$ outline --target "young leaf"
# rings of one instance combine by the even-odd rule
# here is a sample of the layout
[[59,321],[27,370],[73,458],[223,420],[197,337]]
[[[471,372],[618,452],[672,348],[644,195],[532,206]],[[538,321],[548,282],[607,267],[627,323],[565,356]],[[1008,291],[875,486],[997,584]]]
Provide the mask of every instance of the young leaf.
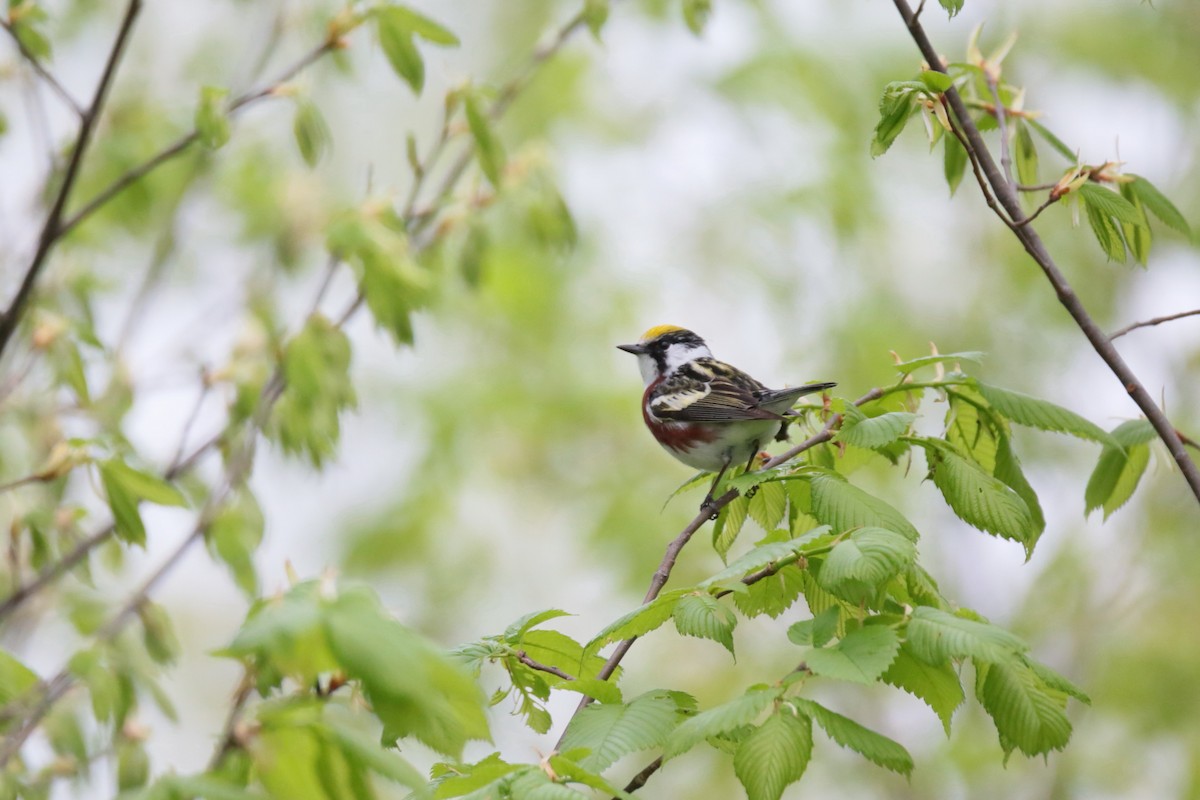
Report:
[[1029,186],[1037,184],[1038,180],[1038,157],[1035,144],[1028,126],[1024,124],[1022,120],[1018,119],[1014,121],[1014,131],[1013,152],[1016,170],[1016,176],[1019,183]]
[[852,528],[872,526],[884,528],[898,533],[914,542],[919,538],[919,534],[910,522],[895,508],[840,478],[829,475],[818,475],[811,480],[812,515],[819,521],[830,526],[834,533],[841,533]]
[[1014,659],[988,665],[982,681],[980,701],[995,723],[1003,749],[1008,754],[1015,748],[1029,756],[1044,755],[1054,750],[1061,750],[1070,738],[1072,727],[1064,712],[1065,695],[1049,688],[1023,662]]
[[377,35],[382,49],[395,73],[409,85],[415,94],[420,95],[423,88],[425,75],[424,63],[413,39],[413,32],[408,23],[411,12],[407,9],[395,6],[377,8],[375,15]]
[[790,708],[785,707],[776,711],[740,743],[734,756],[734,771],[747,793],[748,800],[778,800],[787,786],[801,778],[811,758],[812,742],[811,720],[806,716],[794,713]]
[[114,520],[117,536],[124,541],[144,547],[146,543],[146,532],[138,507],[142,500],[160,505],[185,506],[186,501],[180,492],[168,483],[159,478],[132,468],[116,457],[98,463],[101,480]]
[[242,487],[235,497],[218,511],[206,532],[206,540],[214,554],[228,566],[238,587],[251,599],[257,597],[259,585],[253,556],[263,538],[264,520],[260,507],[248,488]]
[[1143,177],[1135,175],[1129,175],[1136,179],[1128,185],[1148,210],[1166,225],[1187,236],[1191,235],[1190,228],[1185,218],[1166,196],[1161,193],[1153,184]]
[[1125,246],[1119,229],[1110,217],[1096,206],[1085,202],[1087,217],[1094,234],[1109,260],[1124,263],[1126,256]]
[[[703,589],[722,585],[731,580],[738,580],[752,572],[785,559],[794,557],[801,547],[794,539],[780,542],[771,542],[758,546],[737,559],[726,568],[698,584],[697,588]],[[822,532],[827,532],[828,528],[822,525]]]
[[941,363],[950,363],[964,361],[975,363],[980,363],[986,354],[979,351],[962,351],[962,352],[924,356],[901,362],[894,366],[901,374],[908,374],[919,368]]
[[874,683],[887,669],[895,659],[900,643],[895,631],[883,625],[874,625],[852,630],[834,646],[812,650],[805,654],[805,662],[812,672],[820,676],[866,684]]
[[783,517],[786,509],[787,499],[786,492],[781,482],[765,482],[757,485],[757,490],[749,500],[748,513],[765,531],[770,531],[778,524]]
[[952,196],[954,195],[963,178],[969,158],[966,150],[956,136],[949,135],[943,137],[944,145],[944,161],[943,165],[944,175]]
[[683,0],[682,11],[685,23],[691,32],[697,36],[701,35],[712,13],[712,0]]
[[298,102],[293,124],[294,136],[301,156],[309,167],[314,167],[327,152],[331,144],[331,133],[327,123],[317,106],[310,101],[304,100]]
[[817,614],[813,618],[797,622],[788,628],[787,637],[792,643],[802,646],[822,647],[836,635],[840,618],[840,610],[836,607],[831,607]]
[[844,597],[852,600],[873,595],[876,588],[903,570],[916,557],[916,548],[912,541],[892,531],[876,527],[858,529],[837,544],[827,556],[817,576],[821,586],[837,596],[844,596],[847,589],[852,590],[853,597]]
[[880,118],[876,125],[870,149],[871,157],[877,157],[887,152],[894,141],[904,128],[916,108],[915,96],[912,91],[901,90],[894,84],[889,84],[885,89],[880,104]]
[[656,629],[671,618],[675,605],[685,593],[682,589],[664,593],[654,600],[626,614],[607,626],[584,647],[586,653],[594,653],[611,642],[644,635]]
[[1097,508],[1103,508],[1105,519],[1127,502],[1134,492],[1149,461],[1149,442],[1157,435],[1147,419],[1125,421],[1112,432],[1112,437],[1120,447],[1106,446],[1102,451],[1096,466],[1089,479],[1085,492],[1085,516]]
[[568,724],[559,748],[562,753],[577,748],[587,748],[591,753],[578,762],[587,769],[602,772],[625,755],[660,745],[674,728],[678,717],[678,710],[674,701],[663,692],[652,692],[641,696],[626,704],[609,705],[592,704],[577,713]]
[[794,564],[788,564],[774,574],[757,581],[748,587],[747,591],[733,594],[733,599],[736,606],[744,616],[753,617],[764,613],[773,618],[777,618],[794,604],[803,591],[803,571]]
[[199,104],[195,113],[194,123],[200,142],[210,149],[218,149],[228,141],[230,134],[229,123],[225,107],[225,99],[228,94],[228,89],[204,85],[201,89]]
[[737,497],[722,509],[713,528],[713,546],[718,555],[724,560],[740,532],[748,516],[750,499],[743,494]]
[[917,416],[908,412],[890,412],[874,417],[868,417],[856,409],[857,414],[852,415],[848,406],[844,422],[835,439],[852,445],[867,448],[878,448],[892,443],[904,433]]
[[1081,197],[1088,207],[1097,209],[1107,217],[1112,217],[1118,221],[1135,225],[1145,225],[1144,216],[1130,203],[1118,193],[1102,187],[1093,183],[1085,183],[1077,189]]
[[708,737],[730,732],[742,726],[750,724],[782,694],[783,687],[752,687],[742,696],[689,718],[682,723],[668,736],[663,749],[663,761],[668,760],[687,751]]
[[508,626],[502,636],[503,640],[511,644],[517,644],[527,632],[542,623],[552,619],[571,615],[570,613],[559,609],[548,609],[541,611],[528,613]]
[[1037,526],[1029,509],[1019,495],[999,479],[989,474],[976,463],[960,455],[949,446],[935,441],[926,450],[929,460],[931,478],[955,514],[969,524],[983,531],[1024,543],[1037,537]]
[[906,776],[910,775],[913,767],[912,757],[903,746],[893,740],[867,728],[844,716],[836,713],[813,701],[801,698],[793,698],[788,702],[801,713],[815,721],[835,742],[858,753],[877,765]]
[[5,650],[0,648],[0,706],[5,706],[22,695],[38,682],[38,676],[31,670]]
[[963,7],[965,0],[939,0],[940,5],[948,12],[948,16],[952,18],[958,14]]
[[609,0],[585,0],[583,14],[585,23],[596,40],[600,42],[601,31],[609,16],[610,11]]
[[919,78],[928,90],[936,94],[940,94],[946,92],[953,84],[953,78],[946,73],[930,69],[920,72]]
[[710,639],[723,645],[730,653],[734,654],[732,631],[736,624],[736,617],[729,608],[707,593],[691,593],[681,598],[674,608],[673,615],[676,628],[681,635]]
[[1014,491],[1025,503],[1030,513],[1034,527],[1031,535],[1025,543],[1026,555],[1027,560],[1031,555],[1034,547],[1046,527],[1046,521],[1037,496],[1021,469],[1019,461],[1012,449],[1010,437],[1004,436],[999,439],[993,473],[996,478],[1002,481]]
[[910,643],[906,641],[899,650],[896,658],[881,678],[884,682],[897,687],[915,696],[927,704],[941,720],[948,737],[954,711],[961,705],[965,697],[958,674],[948,657],[930,663],[915,656]]
[[1126,244],[1137,262],[1143,266],[1146,266],[1152,242],[1152,237],[1145,211],[1131,183],[1125,183],[1120,185],[1121,196],[1131,203],[1143,217],[1143,225],[1133,225],[1129,223],[1122,223],[1121,228]]
[[493,186],[499,188],[501,184],[501,176],[505,166],[505,155],[502,145],[493,130],[490,119],[480,106],[480,102],[476,93],[470,92],[464,98],[465,102],[464,106],[469,128],[475,143],[476,154],[480,167]]
[[1110,434],[1088,420],[1064,408],[1042,399],[978,382],[976,388],[994,410],[1014,423],[1047,431],[1066,433],[1077,437],[1115,447],[1116,443]]
[[969,619],[927,606],[920,606],[913,610],[906,632],[906,644],[911,653],[926,664],[939,665],[950,659],[974,658],[982,662],[993,663],[1009,660],[1015,655],[1027,651],[1028,645],[1012,633],[989,623]]

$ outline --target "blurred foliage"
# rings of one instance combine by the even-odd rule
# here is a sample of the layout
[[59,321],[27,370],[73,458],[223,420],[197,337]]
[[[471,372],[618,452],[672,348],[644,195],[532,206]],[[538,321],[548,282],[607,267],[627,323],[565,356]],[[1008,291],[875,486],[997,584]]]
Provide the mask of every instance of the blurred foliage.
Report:
[[[996,796],[1200,796],[1199,653],[1187,611],[1198,603],[1196,508],[1146,424],[1096,360],[1010,233],[987,212],[963,154],[937,112],[945,78],[927,71],[891,9],[777,2],[522,0],[504,3],[211,4],[176,18],[146,7],[66,209],[70,225],[0,366],[0,497],[10,537],[1,577],[1,797],[132,797],[613,796],[658,753],[666,762],[645,796],[964,796],[980,785]],[[1052,198],[1036,225],[1089,310],[1108,328],[1183,308],[1196,293],[1198,6],[1186,0],[1109,7],[944,1],[923,17],[994,151],[1000,147],[988,70],[1010,115],[1014,165],[1032,211]],[[636,371],[611,345],[665,320],[696,328],[725,357],[771,384],[836,379],[839,393],[792,428],[797,443],[843,414],[835,436],[782,467],[732,480],[742,494],[686,549],[661,595],[637,605],[668,541],[693,517],[694,488],[639,425]],[[0,236],[6,286],[15,288],[74,139],[76,119],[14,45],[34,55],[84,104],[120,9],[88,0],[46,4],[9,2],[0,60]],[[1183,320],[1118,340],[1181,431],[1197,434],[1195,321]],[[211,669],[206,633],[220,630],[218,655],[246,671],[239,688],[196,680]],[[223,571],[192,580],[173,564],[201,539]],[[609,682],[603,655],[631,635],[639,644]],[[369,582],[301,580],[332,563]],[[191,744],[172,748],[160,729],[176,724]]]

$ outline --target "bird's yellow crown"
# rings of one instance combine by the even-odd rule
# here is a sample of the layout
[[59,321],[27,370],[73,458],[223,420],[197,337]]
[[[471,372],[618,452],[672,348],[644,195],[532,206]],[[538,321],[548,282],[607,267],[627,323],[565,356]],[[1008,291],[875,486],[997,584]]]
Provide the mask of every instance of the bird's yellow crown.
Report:
[[641,338],[641,342],[648,342],[671,332],[680,331],[686,329],[675,325],[665,324],[652,327],[645,332]]

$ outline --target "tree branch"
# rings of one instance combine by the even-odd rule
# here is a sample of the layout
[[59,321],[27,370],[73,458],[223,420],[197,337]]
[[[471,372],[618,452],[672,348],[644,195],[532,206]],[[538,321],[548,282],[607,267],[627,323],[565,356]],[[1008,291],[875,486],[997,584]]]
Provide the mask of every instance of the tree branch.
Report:
[[53,91],[76,116],[82,120],[86,112],[82,107],[57,79],[26,46],[17,34],[12,24],[7,19],[0,19],[0,25],[12,38],[22,56],[34,71],[50,86]]
[[[1200,502],[1200,471],[1187,452],[1172,424],[1096,322],[1089,314],[1032,226],[1021,225],[1026,218],[1017,193],[1000,172],[957,90],[952,86],[943,94],[963,130],[969,151],[973,151],[988,182],[1012,223],[1010,227],[1024,248],[1042,270],[1059,300],[1096,351],[1152,425],[1179,467],[1180,471],[1196,499]],[[939,55],[906,0],[893,0],[914,41],[931,69],[945,73]]]
[[142,0],[129,0],[116,37],[110,51],[91,104],[81,118],[79,132],[65,173],[43,225],[36,249],[15,296],[0,319],[0,355],[5,350],[26,310],[39,276],[54,245],[63,235],[61,223],[67,200],[78,176],[81,164],[104,104],[119,63],[128,43],[134,22],[141,8]]
[[1191,316],[1200,315],[1200,309],[1195,309],[1170,315],[1155,317],[1148,320],[1136,322],[1126,326],[1112,333],[1109,337],[1110,340],[1118,338],[1134,330],[1145,327],[1149,327]]
[[529,657],[524,650],[518,650],[515,654],[516,658],[523,664],[535,670],[545,672],[556,676],[567,681],[574,681],[575,677],[554,666],[543,664]]
[[[661,756],[652,761],[642,770],[634,776],[624,788],[624,792],[628,793],[632,793],[643,787],[652,775],[656,773],[663,765],[663,760]],[[612,800],[618,800],[616,797]]]

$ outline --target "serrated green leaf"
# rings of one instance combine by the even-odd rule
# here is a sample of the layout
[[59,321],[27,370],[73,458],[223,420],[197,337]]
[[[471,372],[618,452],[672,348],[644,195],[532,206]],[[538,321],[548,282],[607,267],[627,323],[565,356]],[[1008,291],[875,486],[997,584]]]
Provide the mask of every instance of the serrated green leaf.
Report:
[[1076,164],[1077,154],[1047,128],[1035,119],[1025,119],[1025,123],[1035,131],[1061,155],[1065,159],[1072,164]]
[[824,610],[810,619],[797,622],[790,626],[787,632],[788,639],[794,644],[802,646],[822,647],[832,639],[836,634],[840,617],[840,609],[833,607]]
[[1037,526],[1028,507],[1018,494],[1001,480],[989,474],[975,462],[960,455],[948,445],[934,441],[926,450],[929,460],[931,478],[955,514],[969,524],[983,531],[1023,543],[1031,542],[1038,534]]
[[548,609],[543,611],[531,612],[522,616],[507,627],[502,637],[507,643],[515,644],[519,642],[525,633],[542,623],[558,617],[571,616],[569,612],[558,609]]
[[302,100],[297,102],[297,107],[293,122],[293,131],[296,144],[303,159],[309,167],[314,167],[329,150],[332,140],[332,135],[328,125],[317,106],[310,101]]
[[1012,633],[989,623],[969,619],[927,606],[919,606],[913,610],[906,632],[906,643],[911,653],[926,664],[939,665],[950,659],[974,658],[983,662],[993,663],[1008,660],[1028,649],[1028,645]]
[[952,135],[942,136],[944,142],[943,167],[944,175],[952,197],[962,181],[969,160],[968,153],[956,136]]
[[256,500],[247,487],[242,487],[231,500],[221,507],[206,530],[205,537],[210,549],[230,570],[237,585],[248,598],[252,599],[258,596],[259,583],[253,556],[262,540],[264,529],[264,518]]
[[1147,209],[1166,225],[1187,236],[1191,235],[1190,227],[1184,217],[1169,199],[1149,181],[1143,177],[1136,175],[1129,175],[1136,180],[1128,185]]
[[1004,436],[999,438],[993,475],[1010,487],[1025,503],[1030,513],[1034,526],[1032,535],[1025,541],[1026,559],[1030,557],[1037,542],[1046,527],[1046,521],[1037,496],[1021,469],[1019,461],[1012,449],[1010,437]]
[[719,643],[734,655],[732,631],[736,624],[736,617],[730,609],[708,593],[692,594],[684,595],[674,607],[673,616],[676,628],[681,635],[710,639]]
[[901,643],[894,630],[881,624],[854,629],[833,646],[811,650],[805,654],[805,662],[813,673],[824,677],[866,684],[874,683],[887,669],[894,659]]
[[195,113],[194,124],[200,143],[211,149],[218,149],[228,141],[230,134],[229,123],[225,105],[228,89],[211,86],[202,86],[200,94],[200,99]]
[[620,688],[611,681],[588,677],[583,677],[572,680],[559,682],[554,688],[562,690],[577,692],[605,704],[619,704],[623,702],[623,697]]
[[792,606],[800,596],[803,588],[803,571],[793,564],[784,567],[774,574],[757,581],[748,587],[747,592],[733,594],[734,605],[747,617],[754,617],[764,613],[775,619]]
[[927,704],[941,720],[948,737],[954,711],[961,705],[965,697],[959,676],[948,657],[931,663],[916,657],[913,653],[911,644],[906,641],[899,650],[896,658],[881,678],[884,682],[897,687],[915,696]]
[[749,516],[753,519],[766,531],[772,530],[783,518],[786,510],[787,498],[785,490],[782,484],[778,482],[765,482],[757,485],[757,490],[749,500],[748,509]]
[[979,351],[962,351],[954,353],[923,356],[898,363],[894,366],[901,374],[908,374],[919,368],[936,364],[964,361],[972,363],[981,363],[986,354]]
[[480,102],[475,93],[470,92],[465,95],[464,106],[469,128],[475,143],[476,154],[480,167],[493,186],[499,188],[501,184],[501,176],[504,169],[506,160],[503,147],[493,131],[491,123],[487,115],[480,106]]
[[740,743],[734,756],[734,771],[747,793],[748,800],[778,800],[787,786],[801,778],[811,758],[812,742],[811,720],[806,716],[794,714],[789,708],[781,708],[756,728]]
[[811,480],[812,515],[820,522],[830,526],[835,534],[859,527],[879,527],[899,533],[914,542],[920,537],[918,531],[899,511],[884,501],[871,495],[840,478],[829,475],[818,475]]
[[739,727],[753,723],[783,692],[783,687],[752,687],[742,696],[689,718],[682,723],[668,736],[663,748],[663,761],[668,760],[687,751],[708,737],[730,732]]
[[1087,206],[1098,210],[1108,217],[1112,217],[1118,221],[1135,225],[1145,225],[1145,219],[1132,204],[1118,193],[1089,182],[1081,185],[1077,191]]
[[[722,585],[733,580],[740,580],[747,575],[769,565],[794,556],[800,549],[802,545],[794,540],[771,542],[759,546],[741,556],[724,569],[698,584],[697,588],[705,588]],[[821,530],[827,531],[828,527],[822,526]]]
[[1022,662],[1030,668],[1040,681],[1049,688],[1072,697],[1086,704],[1091,705],[1091,698],[1080,688],[1064,676],[1046,665],[1025,657]]
[[[530,630],[520,640],[518,647],[526,652],[529,657],[541,663],[557,667],[568,673],[580,678],[594,677],[604,665],[604,660],[593,654],[586,653],[581,645],[569,636],[558,631],[550,630]],[[551,685],[557,685],[549,675],[544,677],[552,682]]]
[[0,706],[6,706],[14,700],[20,697],[29,689],[38,683],[38,675],[4,649],[0,649]]
[[117,536],[124,541],[144,547],[146,543],[146,532],[138,507],[141,501],[170,506],[186,506],[186,500],[176,488],[160,478],[130,467],[117,457],[98,463],[101,480],[113,516]]
[[916,547],[912,541],[895,532],[876,527],[858,529],[841,541],[829,553],[816,576],[820,585],[833,594],[855,602],[871,596],[880,585],[899,573],[915,559]]
[[1095,424],[1075,413],[1048,401],[1017,392],[978,382],[976,388],[994,410],[1014,423],[1047,431],[1065,433],[1081,438],[1115,447],[1116,443],[1110,434]]
[[1109,260],[1125,263],[1126,255],[1125,245],[1119,229],[1110,217],[1097,207],[1090,204],[1085,204],[1086,212],[1090,227]]
[[[474,764],[434,765],[434,776],[437,781],[434,797],[439,799],[460,797],[489,786],[519,770],[526,769],[526,765],[512,764],[503,761],[499,753],[493,753],[484,759]],[[439,775],[438,768],[444,768],[444,772]]]
[[911,774],[913,763],[911,756],[905,748],[897,742],[870,729],[813,701],[801,698],[793,698],[789,702],[801,713],[815,721],[837,744],[857,752],[871,762],[897,773],[907,776]]
[[953,78],[946,73],[930,69],[921,71],[919,78],[926,88],[932,92],[938,94],[946,92],[953,84]]
[[963,7],[965,0],[939,0],[939,3],[948,13],[949,18],[952,18],[958,14]]
[[644,635],[656,629],[671,618],[675,605],[685,593],[682,589],[664,593],[652,601],[624,615],[607,626],[584,646],[585,652],[591,654],[612,642]]
[[626,704],[592,704],[578,712],[568,724],[559,748],[563,753],[576,748],[587,748],[591,753],[578,762],[585,768],[602,772],[625,755],[660,745],[675,727],[679,715],[675,702],[663,692],[652,692],[641,696]]
[[1149,442],[1155,438],[1156,432],[1146,419],[1126,421],[1112,431],[1112,437],[1121,448],[1105,446],[1085,488],[1085,516],[1097,508],[1103,508],[1105,519],[1127,502],[1134,492],[1149,462]]
[[1011,121],[1013,125],[1013,138],[1012,149],[1016,170],[1016,176],[1019,183],[1028,186],[1036,185],[1038,181],[1038,156],[1035,143],[1029,128],[1020,118]]
[[[876,125],[870,148],[871,157],[877,157],[887,152],[894,141],[903,130],[916,108],[915,95],[910,91],[895,91],[890,84],[885,90],[880,105],[880,118]],[[924,90],[924,83],[918,83]]]
[[852,406],[848,406],[843,424],[834,439],[856,446],[867,448],[878,448],[892,443],[904,433],[915,419],[917,415],[907,412],[890,412],[874,417],[868,417],[856,409],[851,413]]
[[958,387],[947,391],[948,405],[946,421],[945,440],[958,447],[989,474],[993,474],[1000,440],[1008,435],[1003,418],[988,407],[982,396],[968,387]]
[[1007,754],[1015,748],[1030,756],[1043,755],[1066,746],[1073,729],[1064,712],[1065,695],[1049,688],[1020,660],[1012,659],[988,665],[982,681],[980,701],[995,723],[1003,749]]
[[1134,225],[1127,223],[1122,223],[1121,229],[1127,246],[1137,262],[1144,267],[1147,263],[1152,242],[1152,237],[1146,213],[1131,183],[1120,184],[1119,190],[1122,196],[1136,208],[1143,219],[1143,225]]
[[721,511],[713,528],[713,546],[718,555],[724,560],[741,530],[748,516],[750,500],[742,494],[725,506]]

